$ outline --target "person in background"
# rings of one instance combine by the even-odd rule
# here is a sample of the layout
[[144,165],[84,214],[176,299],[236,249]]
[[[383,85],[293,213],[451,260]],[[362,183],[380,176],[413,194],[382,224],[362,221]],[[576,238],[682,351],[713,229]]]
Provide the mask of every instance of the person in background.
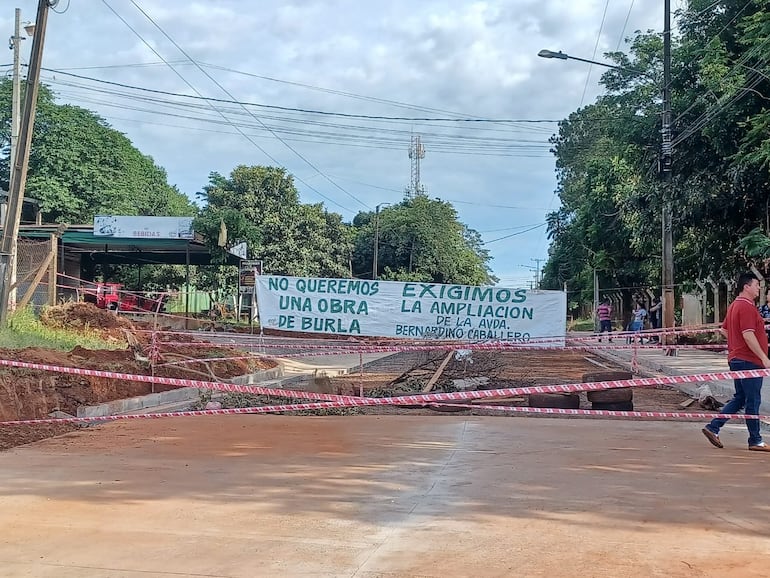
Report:
[[[600,335],[599,340],[601,343],[602,339],[601,334],[605,332],[612,333],[612,308],[609,299],[605,298],[598,307],[596,312],[600,323]],[[608,341],[612,341],[611,336]]]
[[[741,273],[738,279],[738,286],[740,293],[729,307],[720,331],[726,336],[728,344],[728,363],[731,371],[745,371],[770,368],[770,359],[767,354],[768,342],[763,319],[758,313],[755,303],[760,291],[759,281],[752,272]],[[735,414],[744,409],[746,415],[758,415],[761,402],[761,392],[763,377],[734,378],[735,395],[721,410],[720,414]],[[760,423],[758,419],[746,419],[745,423],[749,433],[748,449],[756,451],[770,451],[770,447],[762,439],[760,431]],[[718,435],[721,428],[729,419],[717,416],[701,430],[711,444],[718,448],[724,447]]]
[[[653,329],[659,329],[661,325],[662,303],[659,297],[655,296],[652,301],[649,311],[649,317],[652,330]],[[656,335],[650,338],[650,342],[659,342],[660,339],[658,335]]]
[[[647,311],[641,302],[637,301],[634,308],[632,320],[630,326],[630,330],[634,332],[641,332],[644,327],[644,322],[647,315]],[[643,342],[643,337],[640,336],[640,344],[644,343]],[[633,341],[633,338],[630,340]]]

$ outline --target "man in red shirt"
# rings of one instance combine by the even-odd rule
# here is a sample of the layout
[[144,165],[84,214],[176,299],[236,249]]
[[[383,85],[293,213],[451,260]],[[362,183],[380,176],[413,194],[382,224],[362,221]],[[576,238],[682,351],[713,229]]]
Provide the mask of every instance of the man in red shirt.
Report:
[[[740,275],[738,279],[738,286],[740,293],[728,309],[721,331],[727,337],[729,370],[740,371],[770,368],[770,360],[768,356],[768,339],[764,329],[764,321],[755,307],[755,300],[759,297],[760,288],[759,281],[753,273],[748,272]],[[735,393],[733,397],[721,410],[721,414],[735,414],[745,408],[745,415],[758,415],[761,402],[762,377],[734,379]],[[761,439],[759,419],[747,419],[746,424],[749,434],[747,449],[757,451],[770,451],[770,447]],[[724,418],[714,418],[702,431],[709,441],[718,448],[723,448],[719,435],[720,428],[729,420]]]

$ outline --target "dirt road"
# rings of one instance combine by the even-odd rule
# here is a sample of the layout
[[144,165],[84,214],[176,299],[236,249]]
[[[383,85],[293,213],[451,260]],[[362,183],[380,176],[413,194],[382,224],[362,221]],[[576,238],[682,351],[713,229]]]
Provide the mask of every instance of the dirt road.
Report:
[[770,456],[746,451],[744,431],[737,427],[723,431],[727,449],[715,450],[702,438],[697,424],[478,417],[361,416],[339,417],[237,416],[115,423],[73,433],[0,453],[0,564],[3,576],[71,577],[222,576],[446,577],[450,576],[737,577],[766,576],[770,567]]

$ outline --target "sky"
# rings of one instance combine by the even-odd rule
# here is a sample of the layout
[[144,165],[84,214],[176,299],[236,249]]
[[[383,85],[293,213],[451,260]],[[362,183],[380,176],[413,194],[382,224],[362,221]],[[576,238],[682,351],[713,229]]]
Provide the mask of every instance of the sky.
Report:
[[[169,182],[194,199],[213,171],[226,175],[238,165],[281,165],[294,175],[302,203],[322,203],[349,223],[357,213],[400,202],[411,180],[410,141],[418,134],[426,152],[420,163],[420,181],[427,195],[453,203],[460,221],[480,232],[492,259],[490,265],[502,286],[527,287],[547,257],[546,214],[558,208],[554,159],[547,140],[557,131],[557,121],[597,98],[602,68],[577,61],[547,60],[536,56],[544,48],[603,62],[605,52],[625,49],[625,40],[637,30],[662,30],[663,10],[660,0],[500,0],[496,1],[318,0],[218,0],[61,0],[48,17],[42,77],[59,99],[95,111],[167,171]],[[37,1],[17,0],[0,8],[0,30],[13,35],[14,6],[22,9],[22,21],[35,21]],[[32,39],[23,42],[22,62],[27,62]],[[173,94],[154,93],[127,87],[144,88]],[[0,66],[1,73],[10,75],[10,66]],[[0,65],[12,62],[10,50]]]

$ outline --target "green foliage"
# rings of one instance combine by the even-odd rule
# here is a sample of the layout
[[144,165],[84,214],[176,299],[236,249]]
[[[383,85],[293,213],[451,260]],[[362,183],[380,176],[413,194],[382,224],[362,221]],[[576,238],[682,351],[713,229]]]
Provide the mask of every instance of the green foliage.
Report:
[[675,274],[678,283],[712,277],[727,277],[746,266],[746,258],[761,258],[761,229],[767,230],[770,219],[770,141],[767,136],[770,125],[770,78],[764,73],[770,60],[770,13],[767,0],[753,2],[690,0],[677,14],[679,35],[673,41],[671,92],[674,144],[672,185],[666,189],[656,167],[661,146],[660,127],[662,68],[662,42],[659,34],[637,33],[626,52],[605,55],[621,66],[643,73],[611,70],[603,76],[606,93],[562,122],[553,140],[561,208],[548,216],[549,260],[544,269],[544,287],[559,288],[564,282],[590,300],[595,267],[602,287],[656,286],[660,284],[660,215],[665,198],[672,200]]
[[0,330],[0,348],[19,349],[30,347],[37,347],[64,350],[70,350],[76,346],[80,346],[91,350],[102,349],[121,349],[126,347],[126,343],[104,340],[97,331],[87,331],[77,332],[65,329],[51,328],[42,324],[30,306],[16,311],[9,318],[8,327]]
[[[76,106],[55,104],[53,93],[44,86],[40,86],[25,195],[40,200],[44,220],[48,222],[89,223],[95,214],[193,216],[197,210],[192,202],[176,188],[168,184],[166,172],[134,147],[126,136],[110,127],[108,123],[94,113]],[[0,84],[0,186],[7,189],[8,184],[11,102],[12,82],[4,78]]]
[[228,233],[228,247],[245,240],[249,244],[250,257],[262,259],[265,272],[271,274],[306,276],[349,277],[350,273],[350,262],[352,247],[349,228],[342,222],[341,216],[326,211],[321,204],[306,205],[301,203],[291,175],[281,168],[256,166],[239,166],[234,169],[228,179],[217,173],[211,173],[209,185],[199,195],[206,204],[195,221],[195,229],[204,235],[210,248],[223,259],[226,249],[217,246],[221,223],[225,223]]
[[355,233],[355,250],[353,256],[353,274],[358,277],[372,277],[375,229],[378,229],[378,276],[385,280],[414,281],[476,285],[492,283],[496,280],[491,274],[488,264],[490,257],[482,242],[479,234],[458,221],[456,211],[450,203],[424,196],[418,196],[413,199],[383,209],[379,214],[378,223],[374,213],[358,213],[353,222]]

